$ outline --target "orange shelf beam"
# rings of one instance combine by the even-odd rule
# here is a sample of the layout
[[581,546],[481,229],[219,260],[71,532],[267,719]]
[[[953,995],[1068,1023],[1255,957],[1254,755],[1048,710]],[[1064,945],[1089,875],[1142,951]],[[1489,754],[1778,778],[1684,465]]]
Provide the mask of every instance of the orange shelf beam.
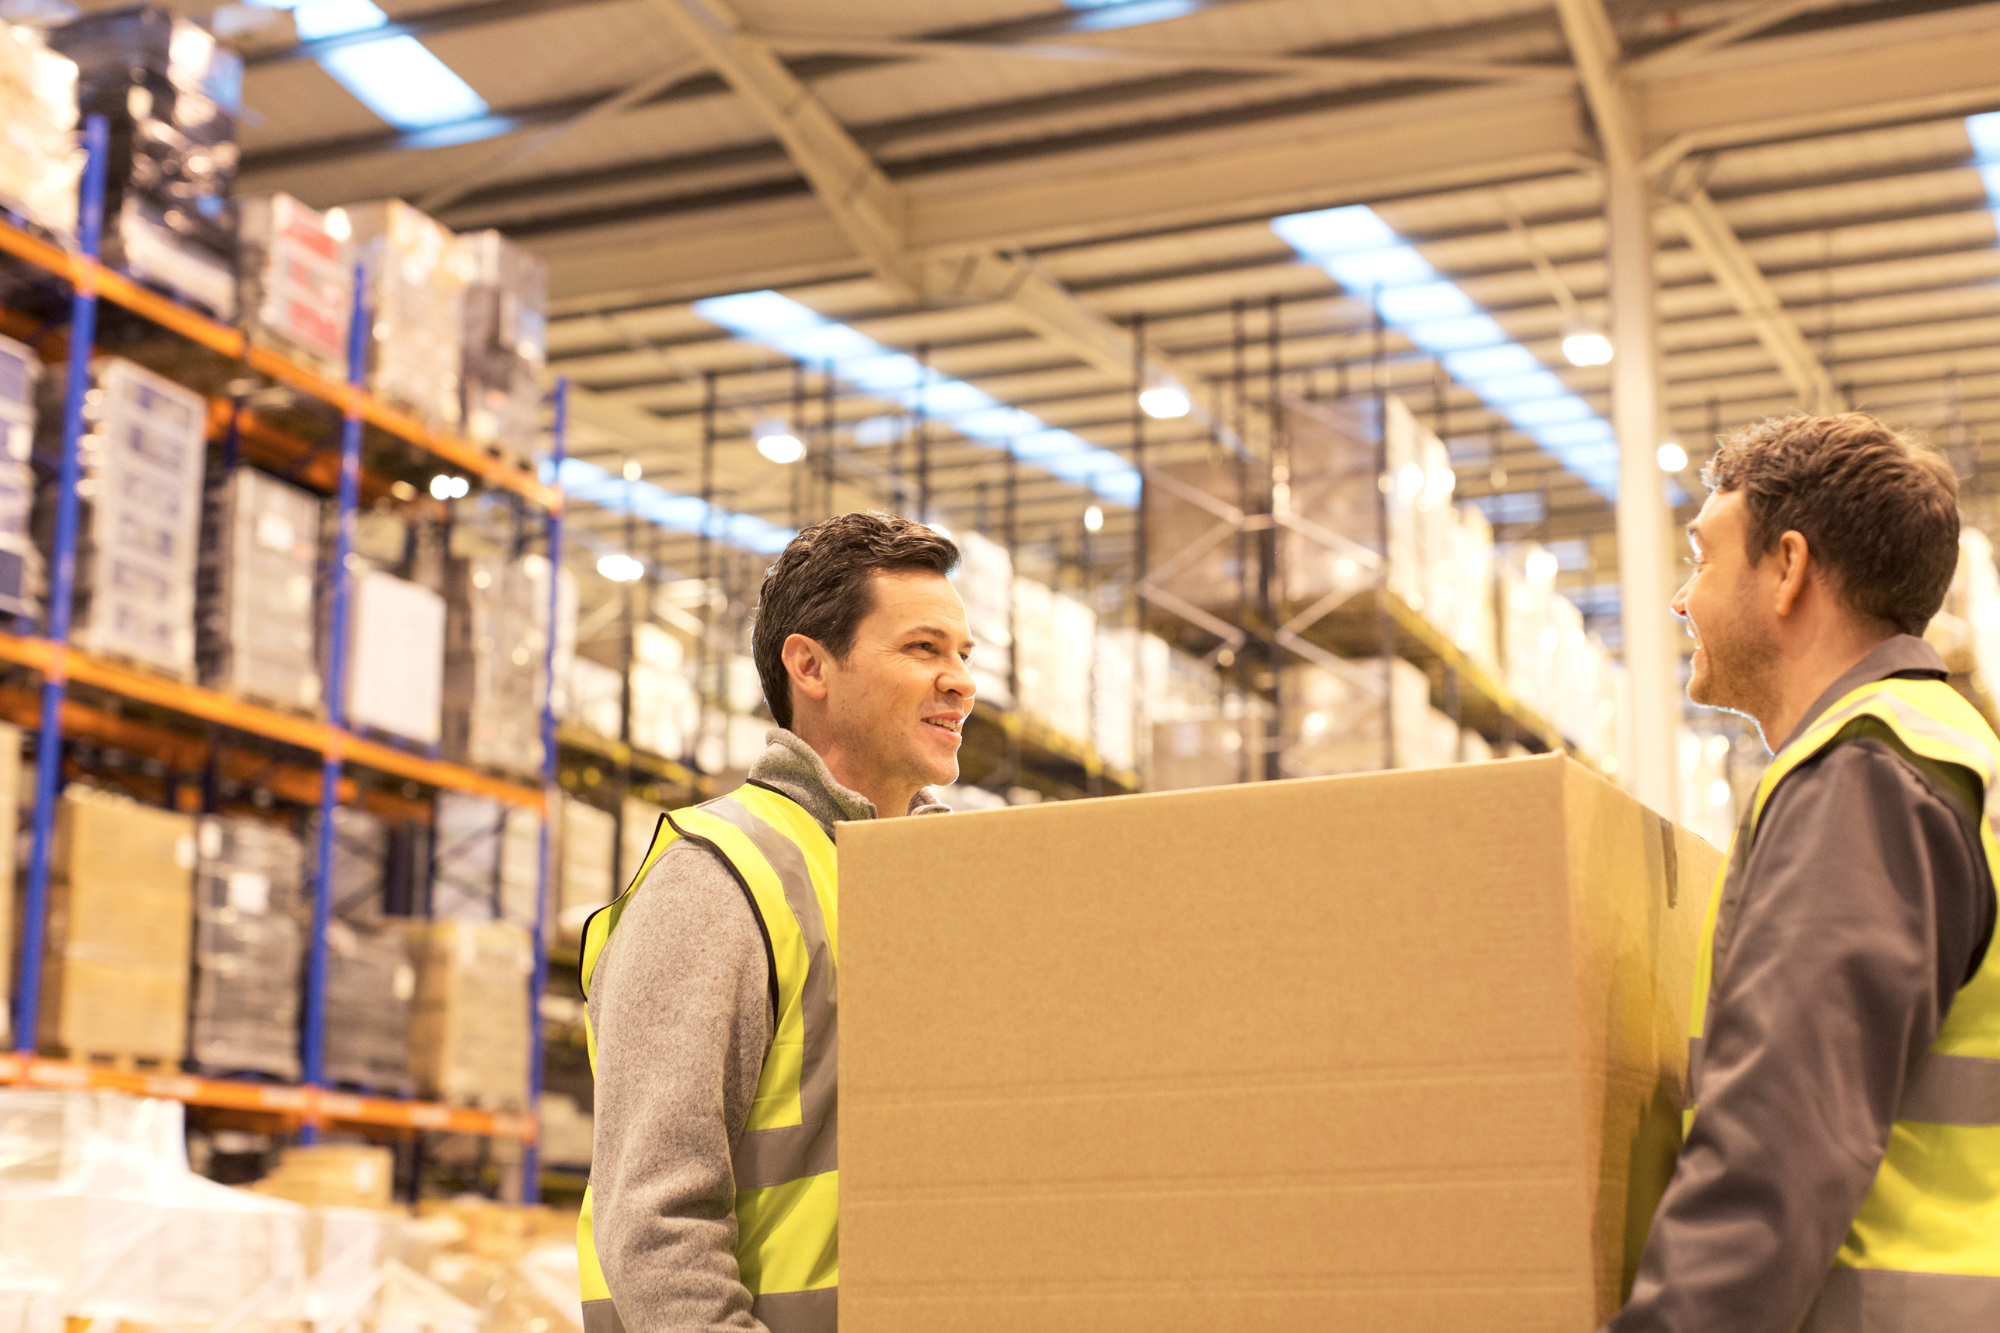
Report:
[[363,1095],[307,1086],[277,1085],[179,1074],[132,1071],[17,1054],[0,1054],[0,1084],[70,1090],[105,1090],[172,1100],[194,1105],[275,1114],[306,1124],[344,1123],[532,1140],[538,1131],[534,1117],[524,1114],[486,1112],[442,1104]]
[[211,690],[144,674],[38,638],[0,634],[0,661],[10,661],[44,673],[59,672],[70,682],[92,686],[130,699],[359,764],[432,786],[463,790],[539,812],[543,809],[543,792],[347,733],[322,722],[251,704]]
[[0,250],[65,279],[227,358],[242,361],[257,371],[344,411],[356,407],[364,420],[492,484],[511,490],[552,512],[561,510],[561,495],[530,472],[505,463],[464,440],[429,428],[413,417],[373,397],[300,366],[264,348],[251,345],[243,332],[220,324],[89,259],[68,252],[10,224],[0,223]]

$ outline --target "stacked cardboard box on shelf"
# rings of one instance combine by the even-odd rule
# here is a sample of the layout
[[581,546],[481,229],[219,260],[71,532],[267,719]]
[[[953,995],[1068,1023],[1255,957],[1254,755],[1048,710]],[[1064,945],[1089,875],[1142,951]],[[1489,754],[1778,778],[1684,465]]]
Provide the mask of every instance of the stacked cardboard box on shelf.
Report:
[[190,1054],[197,1066],[211,1072],[260,1072],[290,1083],[299,1077],[298,1038],[301,968],[305,948],[303,847],[290,831],[258,819],[236,816],[204,816],[197,826],[198,861],[195,875],[194,976],[190,1018]]
[[[191,680],[195,672],[195,594],[205,452],[205,402],[200,396],[119,358],[98,357],[91,366],[93,392],[85,396],[84,416],[88,431],[83,449],[73,642],[86,652],[122,658],[181,680]],[[46,560],[53,543],[53,505],[42,505],[36,517],[38,543]],[[61,412],[42,412],[43,435],[60,430]],[[44,382],[44,396],[61,385]]]
[[457,433],[462,423],[461,381],[466,260],[456,236],[418,210],[394,199],[346,208],[356,261],[366,269],[373,322],[368,347],[368,386],[375,395],[406,409],[430,427]]
[[450,559],[447,566],[444,715],[445,753],[458,762],[522,777],[540,774],[543,751],[537,693],[544,660],[537,653],[535,586],[518,561],[505,562],[483,556]]
[[527,1105],[529,978],[533,967],[529,932],[511,925],[437,920],[410,928],[417,987],[411,1021],[411,1067],[420,1097],[493,1110],[521,1110]]
[[[22,730],[10,723],[0,723],[0,840],[11,846],[17,834],[23,794]],[[13,912],[0,913],[0,1040],[10,1040],[12,1036],[13,967],[15,954]],[[0,856],[0,904],[14,901],[15,859],[12,855]],[[33,795],[31,791],[26,794],[31,804]]]
[[[1593,1329],[1618,1307],[1678,1147],[1696,941],[1718,855],[1571,760],[1555,756],[1513,763],[1336,778],[846,826],[841,833],[841,1315],[868,1330],[1149,1330],[1162,1328]],[[1050,1226],[1051,1190],[1077,1226]],[[924,872],[943,856],[958,870],[944,883]],[[1183,886],[1162,912],[1160,885]]]
[[283,193],[238,199],[240,236],[239,273],[241,300],[251,339],[328,378],[344,382],[347,377],[348,338],[352,313],[354,266],[349,244],[349,225],[344,212],[322,213]]
[[962,559],[953,580],[965,608],[968,628],[976,646],[968,665],[976,687],[976,696],[981,706],[1009,711],[1014,705],[1010,683],[1013,652],[1011,606],[1014,578],[1013,563],[1007,548],[973,531],[956,536]]
[[207,491],[197,587],[197,650],[202,684],[255,701],[293,711],[310,712],[320,705],[322,689],[315,648],[316,555],[322,504],[314,494],[244,466],[222,475]]
[[235,320],[237,225],[231,195],[239,159],[236,124],[243,74],[241,57],[220,46],[207,30],[160,7],[135,6],[86,14],[48,32],[48,44],[77,63],[77,98],[81,115],[104,115],[111,131],[104,200],[104,261],[144,282],[170,290],[226,321]]
[[580,940],[583,924],[589,915],[613,897],[618,849],[618,816],[565,793],[561,803],[560,876],[558,888],[555,939],[564,948]]
[[33,452],[36,420],[35,403],[41,365],[28,347],[0,336],[0,613],[21,617],[35,617],[41,603],[41,562],[32,537],[31,520],[35,483],[30,459]]
[[77,140],[76,62],[49,49],[41,32],[28,27],[0,22],[0,123],[7,125],[7,133],[0,137],[0,209],[14,212],[66,243],[74,240],[83,155]]
[[378,730],[427,746],[437,746],[441,740],[446,600],[428,588],[366,566],[352,578],[347,681],[347,721],[351,726]]
[[1110,630],[1099,629],[1092,657],[1092,746],[1105,764],[1128,773],[1137,769],[1140,761],[1136,718],[1142,697],[1137,690],[1140,665],[1132,652],[1130,636],[1116,636]]
[[1304,662],[1285,667],[1280,691],[1284,710],[1281,770],[1285,776],[1327,776],[1391,768],[1423,768],[1456,762],[1459,729],[1431,706],[1430,682],[1424,671],[1404,659],[1352,660],[1348,672],[1338,673]]
[[570,665],[562,718],[593,734],[612,739],[621,738],[625,686],[623,677],[617,669],[583,657],[577,657]]
[[147,806],[117,794],[71,784],[58,802],[38,1036],[42,1049],[71,1055],[135,1058],[176,1065],[186,1051],[188,971],[196,843],[193,818]]
[[329,924],[326,1011],[325,1077],[331,1082],[396,1096],[410,1093],[409,1043],[415,972],[411,960],[406,923],[393,917],[371,922],[336,920]]
[[527,930],[535,927],[540,883],[540,819],[531,811],[463,791],[441,790],[436,796],[430,907],[435,919],[478,923],[505,921]]
[[341,1143],[326,1143],[283,1148],[276,1169],[250,1187],[257,1193],[313,1207],[384,1208],[391,1206],[395,1159],[390,1149],[372,1145]]
[[465,296],[463,383],[465,434],[476,443],[494,445],[524,467],[532,461],[540,436],[541,378],[546,362],[546,270],[538,259],[490,229],[458,238],[466,257],[469,281]]
[[1096,614],[1080,601],[1031,579],[1016,577],[1013,586],[1013,619],[1019,711],[1059,735],[1082,743],[1092,735],[1091,700],[1096,629]]
[[682,640],[658,625],[643,622],[634,626],[631,678],[630,743],[638,749],[662,756],[678,758],[690,751],[693,737],[694,696],[689,684]]

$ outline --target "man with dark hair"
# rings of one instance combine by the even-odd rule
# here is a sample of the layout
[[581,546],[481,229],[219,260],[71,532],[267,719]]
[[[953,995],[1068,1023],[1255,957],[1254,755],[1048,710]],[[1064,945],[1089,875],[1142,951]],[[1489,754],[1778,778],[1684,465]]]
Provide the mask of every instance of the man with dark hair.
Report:
[[975,690],[964,663],[972,648],[963,608],[947,577],[960,553],[938,530],[884,514],[850,513],[810,526],[790,543],[764,580],[752,650],[777,727],[745,784],[729,796],[666,816],[631,887],[586,924],[582,960],[595,1088],[594,1160],[578,1231],[586,1333],[833,1332],[837,1319],[837,1054],[838,892],[833,834],[836,822],[944,812],[927,787],[956,780],[961,730]]
[[2000,778],[2000,740],[1947,681],[1943,660],[1918,636],[1941,605],[1958,559],[1956,482],[1942,460],[1863,414],[1769,420],[1725,441],[1703,476],[1712,491],[1689,530],[1694,570],[1672,602],[1697,640],[1688,697],[1751,717],[1775,752],[1735,838],[1705,922],[1694,987],[1686,1140],[1649,1235],[1629,1304],[1606,1326],[1610,1333],[1953,1333],[2000,1328],[2000,950],[1989,949],[1996,913],[1996,847],[1986,814]]

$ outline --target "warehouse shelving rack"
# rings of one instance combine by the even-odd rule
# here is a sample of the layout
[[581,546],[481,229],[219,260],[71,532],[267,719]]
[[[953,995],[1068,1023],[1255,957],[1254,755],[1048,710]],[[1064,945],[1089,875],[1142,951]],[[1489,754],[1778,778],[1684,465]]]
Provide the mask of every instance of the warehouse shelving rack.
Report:
[[[436,431],[365,391],[366,284],[357,273],[347,382],[332,381],[252,343],[245,334],[145,288],[99,263],[108,134],[102,118],[87,121],[78,250],[71,252],[0,220],[0,252],[67,283],[71,293],[55,538],[44,635],[0,634],[0,660],[37,671],[43,681],[38,701],[21,691],[0,689],[0,715],[36,720],[38,733],[31,847],[14,1006],[15,1052],[0,1056],[0,1084],[117,1090],[276,1119],[310,1139],[324,1126],[463,1133],[524,1141],[522,1195],[531,1202],[538,1196],[535,1105],[542,1069],[540,995],[547,978],[542,920],[533,939],[534,972],[529,989],[530,1089],[524,1113],[492,1112],[405,1099],[360,1095],[324,1086],[325,954],[331,894],[315,889],[303,1011],[303,1078],[297,1086],[138,1071],[39,1057],[35,1050],[53,832],[66,734],[185,764],[208,752],[215,742],[69,698],[72,685],[153,710],[165,718],[253,736],[319,756],[319,769],[265,765],[260,771],[273,789],[320,809],[315,886],[329,883],[333,847],[331,810],[363,794],[345,774],[349,765],[431,787],[462,790],[542,813],[540,914],[546,912],[551,868],[550,820],[558,770],[553,690],[543,690],[544,764],[540,788],[503,779],[358,735],[343,724],[341,688],[328,688],[325,720],[291,715],[79,652],[68,644],[75,571],[82,412],[100,300],[108,301],[202,348],[341,412],[340,450],[307,480],[337,480],[336,553],[329,575],[332,606],[327,658],[329,682],[342,681],[348,645],[349,545],[363,486],[362,443],[366,425],[529,502],[543,512],[551,566],[559,568],[564,510],[560,488],[464,440]],[[557,382],[552,447],[559,468],[567,422],[567,382]],[[234,408],[216,405],[210,426],[245,427]],[[544,668],[553,677],[555,634],[549,633]],[[558,580],[550,578],[550,626],[554,626]]]

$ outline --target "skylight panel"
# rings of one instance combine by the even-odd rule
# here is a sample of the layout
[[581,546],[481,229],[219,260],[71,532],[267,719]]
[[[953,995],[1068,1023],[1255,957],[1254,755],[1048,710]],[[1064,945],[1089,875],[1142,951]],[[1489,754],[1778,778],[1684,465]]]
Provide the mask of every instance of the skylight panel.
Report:
[[781,552],[797,533],[756,516],[728,511],[693,497],[670,492],[648,481],[629,481],[581,458],[564,458],[559,471],[543,465],[543,481],[560,485],[566,496],[620,511],[627,511],[659,527],[698,536],[706,525],[710,536],[763,554]]
[[1976,166],[1981,176],[1990,203],[2000,209],[2000,112],[1989,112],[1966,117],[1965,124],[1974,152]]
[[[1097,447],[1071,432],[1054,428],[1026,412],[1009,406],[968,382],[937,375],[912,356],[887,348],[849,326],[829,319],[778,292],[765,290],[695,301],[694,313],[739,337],[807,363],[830,363],[835,376],[871,396],[883,398],[947,424],[967,438],[996,447],[1012,446],[1015,456],[1035,462],[1057,476],[1083,486],[1105,499],[1126,506],[1136,505],[1140,488],[1139,473],[1118,454]],[[857,430],[857,441],[868,443],[884,432]],[[828,348],[845,350],[846,357],[828,357]]]
[[[487,114],[490,106],[457,74],[412,35],[386,31],[380,38],[341,46],[318,57],[318,63],[377,116],[399,129],[416,130],[476,119]],[[290,9],[301,41],[314,41],[365,33],[389,26],[388,15],[371,0],[253,0],[264,7]]]
[[[1371,301],[1382,319],[1420,349],[1438,358],[1448,373],[1607,498],[1616,499],[1618,456],[1613,428],[1526,349],[1510,339],[1503,328],[1366,205],[1355,205],[1275,218],[1273,232],[1353,294]],[[2000,119],[1992,127],[1996,161],[2000,161]]]

